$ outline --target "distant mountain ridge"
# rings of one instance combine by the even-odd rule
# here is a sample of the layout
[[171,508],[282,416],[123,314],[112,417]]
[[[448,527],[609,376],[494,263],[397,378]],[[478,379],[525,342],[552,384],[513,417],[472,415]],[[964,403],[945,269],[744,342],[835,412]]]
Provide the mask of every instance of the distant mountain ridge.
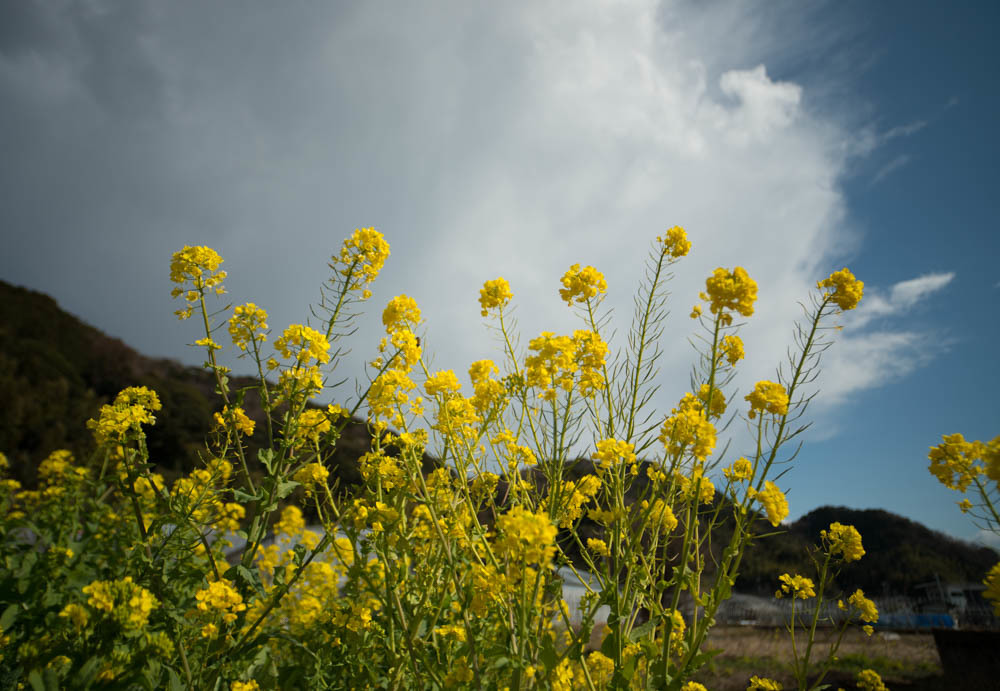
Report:
[[[215,411],[222,409],[212,374],[200,368],[187,366],[172,360],[146,357],[62,310],[48,295],[0,282],[0,447],[10,460],[12,475],[27,486],[34,486],[36,465],[53,450],[67,448],[83,459],[92,451],[92,441],[84,423],[126,386],[145,385],[157,391],[164,406],[147,439],[152,459],[169,478],[196,468]],[[846,591],[860,587],[872,595],[910,592],[914,585],[932,580],[978,582],[998,558],[995,550],[962,542],[888,511],[825,507],[817,508],[790,525],[784,533],[757,542],[745,555],[736,588],[745,592],[772,593],[777,586],[777,576],[784,572],[813,573],[807,550],[819,542],[819,533],[834,521],[855,525],[863,536],[866,556],[841,570],[837,583]],[[365,423],[355,420],[343,431],[330,470],[343,486],[359,483],[358,458],[369,449],[370,437]],[[259,403],[248,395],[247,410],[259,422],[263,419]],[[250,386],[253,379],[232,377],[233,387]],[[587,463],[582,463],[573,474],[588,472]],[[427,456],[425,465],[436,462]]]

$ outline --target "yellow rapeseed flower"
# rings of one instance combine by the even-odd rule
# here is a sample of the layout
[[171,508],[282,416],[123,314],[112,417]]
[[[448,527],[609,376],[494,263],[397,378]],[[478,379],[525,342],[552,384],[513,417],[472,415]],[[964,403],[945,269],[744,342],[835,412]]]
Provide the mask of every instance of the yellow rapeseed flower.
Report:
[[601,440],[596,443],[597,450],[592,454],[591,458],[598,462],[598,467],[602,470],[616,468],[622,465],[628,465],[635,462],[634,444],[609,438]]
[[987,574],[983,582],[986,588],[983,592],[983,597],[991,601],[996,616],[1000,617],[1000,563],[996,563]]
[[757,284],[748,274],[744,268],[737,266],[731,272],[722,267],[717,268],[706,281],[706,290],[699,295],[702,299],[710,302],[710,311],[721,316],[723,323],[727,325],[732,322],[732,318],[728,311],[734,311],[745,317],[751,316],[754,311],[754,303],[757,298]]
[[720,345],[720,356],[725,358],[732,367],[745,356],[743,343],[739,336],[735,335],[725,335]]
[[[878,611],[874,602],[866,597],[861,589],[859,589],[848,598],[848,602],[860,612],[860,619],[868,624],[875,624],[878,620]],[[866,626],[865,629],[869,636],[872,631],[871,626]]]
[[130,575],[123,579],[112,581],[95,581],[82,589],[83,593],[88,596],[88,605],[107,614],[127,631],[135,631],[145,626],[151,613],[159,604],[158,600],[146,589],[134,583]]
[[388,335],[404,328],[411,330],[421,324],[421,312],[415,300],[404,294],[395,297],[390,300],[383,312],[382,320]]
[[600,556],[609,556],[609,550],[605,541],[600,539],[592,538],[587,538],[587,546],[589,550]]
[[486,317],[489,309],[501,309],[509,303],[513,296],[508,281],[501,276],[496,279],[485,282],[480,292],[479,302],[481,307],[481,316]]
[[844,563],[859,560],[865,553],[862,544],[862,537],[855,527],[850,525],[845,525],[835,522],[830,525],[829,531],[821,530],[821,538],[828,547],[830,555],[842,555]]
[[771,524],[776,527],[788,516],[789,512],[787,500],[784,494],[777,485],[770,481],[765,481],[765,489],[758,492],[749,489],[748,494],[759,501],[765,510],[768,519]]
[[191,315],[194,303],[209,289],[213,289],[218,295],[225,292],[221,282],[226,278],[226,272],[218,269],[223,260],[215,250],[204,246],[187,246],[173,254],[170,266],[170,280],[179,285],[171,291],[171,296],[175,298],[185,294],[186,308],[174,312],[181,319],[186,319]]
[[477,412],[482,414],[489,410],[503,399],[506,393],[503,382],[493,379],[490,374],[498,374],[500,369],[490,360],[486,359],[477,361],[471,364],[468,373],[474,389],[472,403]]
[[59,617],[67,619],[72,622],[75,629],[79,631],[85,628],[89,620],[89,615],[86,609],[80,605],[75,603],[69,603],[59,612]]
[[446,395],[458,393],[462,388],[455,373],[451,370],[443,370],[436,373],[426,380],[424,386],[425,392],[430,396]]
[[692,681],[688,681],[681,687],[681,691],[708,691],[706,687],[702,684],[698,682]]
[[534,513],[521,506],[516,506],[497,519],[497,527],[500,534],[497,544],[499,552],[517,562],[523,559],[525,563],[547,565],[551,562],[555,552],[555,541],[558,530],[545,512]]
[[390,253],[390,247],[381,233],[374,228],[355,229],[351,237],[345,239],[340,254],[331,258],[331,267],[346,278],[348,290],[362,290],[362,299],[367,299],[372,293],[366,288],[377,277]]
[[129,433],[143,424],[155,424],[155,418],[152,413],[160,410],[162,406],[156,393],[145,387],[128,387],[120,392],[111,405],[103,405],[97,420],[92,419],[87,422],[87,427],[93,431],[96,443],[100,445],[110,442],[122,442]]
[[309,463],[304,466],[293,475],[293,480],[300,483],[306,490],[307,494],[311,493],[315,486],[324,484],[329,476],[329,472],[326,467],[319,463]]
[[853,309],[857,306],[862,298],[864,285],[862,281],[856,279],[849,269],[845,268],[839,271],[834,272],[827,278],[817,283],[817,288],[833,288],[832,292],[826,292],[827,297],[845,311]]
[[723,470],[724,476],[732,482],[736,482],[750,479],[753,472],[753,468],[752,464],[748,459],[741,457]]
[[281,337],[275,341],[275,349],[286,359],[292,359],[299,365],[304,365],[313,360],[319,363],[327,363],[330,359],[329,351],[330,345],[326,336],[308,326],[297,324],[292,324],[286,328]]
[[930,450],[928,457],[931,462],[928,469],[940,482],[950,489],[956,490],[964,493],[976,477],[983,472],[983,468],[978,463],[986,447],[979,442],[967,442],[960,433],[942,436],[943,442]]
[[720,417],[726,412],[726,397],[718,387],[712,388],[711,404],[706,406],[708,402],[709,390],[710,386],[706,383],[701,386],[697,395],[699,400],[703,405],[703,409],[707,406],[709,413],[709,417]]
[[690,251],[691,243],[687,238],[684,228],[677,226],[668,229],[664,235],[657,237],[657,240],[661,245],[664,252],[674,258],[678,258],[684,256]]
[[238,613],[247,609],[239,592],[227,580],[211,581],[206,588],[196,591],[195,596],[197,603],[197,609],[203,612],[211,612],[216,611],[222,613],[222,618],[225,623],[233,623],[237,618]]
[[672,409],[672,415],[666,418],[661,427],[660,441],[665,445],[668,457],[675,457],[686,450],[699,461],[703,461],[711,454],[716,442],[716,431],[714,426],[705,415],[702,402],[690,393],[686,393],[676,408]]
[[806,577],[799,575],[792,576],[786,572],[779,577],[780,584],[780,588],[775,594],[775,598],[780,598],[787,594],[791,594],[795,598],[804,600],[815,596],[814,584],[812,580]]
[[782,684],[769,678],[763,678],[753,675],[750,680],[746,691],[782,691]]
[[607,285],[603,274],[592,266],[588,266],[581,269],[579,264],[573,264],[561,278],[561,282],[564,287],[559,290],[561,298],[571,307],[573,302],[584,303],[594,297],[607,292]]
[[649,517],[647,521],[647,525],[652,531],[664,534],[668,534],[674,530],[678,525],[678,521],[672,509],[664,500],[658,498],[654,499],[649,510]]
[[857,682],[857,686],[860,691],[888,691],[888,687],[886,686],[878,673],[871,669],[864,669],[858,673],[856,678]]
[[758,411],[771,413],[777,415],[787,415],[789,400],[788,395],[784,387],[779,383],[763,380],[756,383],[753,391],[744,398],[751,403],[751,407],[748,415],[750,419],[754,419]]
[[265,341],[268,328],[266,311],[253,303],[235,306],[232,317],[228,321],[228,328],[233,344],[244,352],[248,352],[248,347],[251,343]]
[[214,419],[217,426],[225,428],[231,425],[242,434],[246,436],[251,436],[255,428],[255,422],[248,417],[243,408],[238,406],[230,408],[230,406],[224,406],[223,410],[214,414]]

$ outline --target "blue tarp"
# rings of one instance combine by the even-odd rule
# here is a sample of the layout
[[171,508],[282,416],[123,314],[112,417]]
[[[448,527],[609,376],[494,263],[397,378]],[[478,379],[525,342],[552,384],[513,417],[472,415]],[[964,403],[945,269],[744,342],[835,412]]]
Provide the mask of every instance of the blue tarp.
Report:
[[954,618],[949,614],[939,613],[898,613],[894,614],[881,614],[876,625],[879,628],[908,629],[955,628]]

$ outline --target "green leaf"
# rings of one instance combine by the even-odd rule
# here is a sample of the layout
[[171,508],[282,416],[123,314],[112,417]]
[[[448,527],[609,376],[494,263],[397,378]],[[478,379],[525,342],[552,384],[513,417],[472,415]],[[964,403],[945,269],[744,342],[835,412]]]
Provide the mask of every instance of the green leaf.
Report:
[[553,639],[548,636],[543,637],[539,651],[539,660],[545,665],[546,669],[550,671],[555,669],[559,657],[555,647]]
[[274,457],[274,453],[272,449],[260,449],[258,452],[258,459],[268,472],[269,474],[273,474],[272,465]]
[[183,691],[184,688],[180,678],[176,671],[173,668],[167,667],[168,675],[168,691]]
[[16,620],[19,608],[17,604],[13,604],[8,606],[0,617],[0,629],[5,630],[9,630],[14,621]]
[[242,490],[234,488],[232,491],[234,500],[238,502],[250,502],[257,501],[263,497],[262,493],[251,494]]
[[45,685],[41,675],[38,669],[34,669],[29,674],[28,680],[34,691],[46,691]]
[[649,633],[655,629],[656,625],[656,620],[651,620],[633,629],[632,630],[629,635],[629,640],[633,642],[646,637]]
[[278,482],[276,490],[276,498],[280,500],[291,494],[296,488],[300,486],[300,483],[292,480]]
[[261,581],[259,571],[255,569],[251,569],[241,564],[234,567],[236,575],[236,581],[244,584],[252,588],[258,595],[262,597],[266,595],[263,585]]

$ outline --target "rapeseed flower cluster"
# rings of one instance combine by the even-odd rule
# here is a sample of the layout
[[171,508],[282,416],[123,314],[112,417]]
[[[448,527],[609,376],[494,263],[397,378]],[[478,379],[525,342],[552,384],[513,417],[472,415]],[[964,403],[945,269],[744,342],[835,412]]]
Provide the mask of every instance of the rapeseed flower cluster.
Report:
[[723,358],[728,362],[730,366],[734,366],[737,362],[745,357],[744,346],[743,342],[738,335],[728,334],[722,338],[719,349],[721,358]]
[[732,323],[732,311],[746,317],[752,316],[754,312],[754,303],[757,298],[757,284],[748,274],[744,268],[737,266],[731,271],[721,267],[717,268],[706,281],[706,290],[700,294],[701,299],[710,302],[710,311],[718,316],[724,326]]
[[779,576],[780,588],[775,593],[775,597],[780,599],[785,595],[791,594],[793,598],[803,599],[803,600],[811,598],[816,596],[813,580],[800,575],[791,576],[788,572]]
[[691,243],[687,237],[686,231],[681,226],[674,226],[668,230],[662,235],[657,237],[657,240],[661,245],[663,252],[676,259],[687,255],[691,248]]
[[558,531],[547,514],[540,512],[532,512],[519,505],[497,518],[497,527],[500,534],[497,544],[498,551],[515,562],[523,561],[528,564],[537,564],[548,567],[555,553],[555,539]]
[[415,300],[404,294],[395,297],[390,300],[383,312],[382,321],[388,335],[404,329],[412,330],[421,324],[421,312]]
[[768,412],[780,416],[787,414],[789,401],[786,389],[779,383],[764,380],[756,383],[753,391],[744,398],[750,402],[749,418],[754,419],[758,412]]
[[1000,617],[1000,562],[991,568],[984,579],[983,584],[987,587],[983,592],[983,596],[992,602],[992,604],[995,616]]
[[[878,622],[878,611],[874,602],[866,597],[861,589],[857,589],[848,599],[848,603],[853,607],[859,611],[860,619],[867,624],[862,628],[870,636],[873,632],[873,627],[870,625]],[[846,609],[842,601],[837,604],[842,609]]]
[[856,279],[849,269],[845,268],[832,274],[827,278],[817,282],[817,288],[833,288],[832,292],[826,293],[827,298],[836,304],[840,309],[845,311],[853,309],[858,305],[863,296],[863,282]]
[[573,302],[582,303],[587,302],[598,295],[606,293],[607,285],[603,274],[593,267],[588,266],[581,269],[579,264],[573,264],[561,278],[561,282],[564,287],[559,290],[560,296],[568,305],[572,306]]
[[306,491],[307,495],[311,493],[315,487],[325,485],[330,473],[321,463],[312,462],[305,465],[296,472],[293,476],[293,480],[300,483]]
[[96,443],[100,446],[110,443],[122,443],[132,433],[139,429],[140,424],[155,424],[155,417],[153,413],[159,411],[162,407],[156,392],[144,387],[128,387],[119,393],[112,404],[102,406],[97,420],[92,419],[87,422],[87,427],[93,431]]
[[768,520],[773,526],[777,527],[789,514],[789,509],[786,497],[777,485],[770,481],[765,481],[763,490],[757,491],[753,488],[749,488],[747,492],[750,497],[755,499],[760,502],[764,509]]
[[863,548],[861,535],[854,526],[844,525],[838,522],[833,522],[828,530],[821,530],[821,538],[826,546],[830,555],[840,555],[845,563],[858,560],[866,553]]
[[503,382],[493,379],[491,375],[499,373],[499,368],[490,360],[486,359],[473,362],[470,366],[468,372],[474,391],[471,404],[479,415],[484,415],[494,407],[502,404],[506,394],[506,390]]
[[737,482],[747,480],[751,478],[753,474],[753,465],[748,459],[741,457],[723,470],[724,477],[731,482]]
[[[111,581],[95,581],[83,588],[82,592],[88,596],[87,604],[95,610],[103,612],[127,631],[136,631],[146,626],[151,613],[160,603],[149,591],[135,583],[130,575],[123,579]],[[69,619],[81,618],[77,612],[67,613]]]
[[267,314],[265,310],[251,302],[234,307],[233,315],[228,322],[228,330],[234,345],[245,353],[252,344],[266,341],[266,335],[268,331]]
[[601,440],[596,443],[597,450],[591,455],[592,459],[598,462],[598,466],[601,470],[605,470],[633,464],[637,460],[634,451],[634,444],[610,438]]
[[185,246],[182,250],[173,254],[170,269],[170,280],[179,285],[172,290],[171,295],[174,299],[184,294],[186,303],[186,307],[175,312],[180,320],[191,317],[194,305],[204,294],[206,290],[211,290],[220,295],[225,292],[222,282],[226,277],[226,272],[218,269],[223,260],[215,250],[204,246]]
[[228,624],[235,622],[239,613],[247,609],[242,597],[236,589],[228,580],[211,581],[207,587],[199,590],[194,594],[197,601],[197,609],[202,612],[215,613],[221,614],[222,621]]
[[856,678],[857,686],[860,691],[888,691],[888,687],[884,683],[879,674],[875,671],[871,669],[864,669],[859,672]]
[[426,380],[424,387],[426,393],[430,396],[457,394],[462,389],[457,377],[452,370],[444,370],[436,373]]
[[275,348],[283,358],[293,360],[297,366],[303,366],[312,361],[326,364],[330,358],[329,351],[330,345],[326,337],[310,327],[299,324],[293,324],[286,328],[281,337],[275,341]]
[[573,336],[557,336],[551,332],[545,332],[529,342],[529,350],[533,353],[525,359],[525,378],[528,386],[540,389],[539,398],[549,401],[555,401],[558,387],[569,393],[579,381],[579,393],[584,397],[591,397],[604,388],[606,384],[602,370],[608,350],[607,345],[595,331],[576,330]]
[[510,286],[507,280],[502,277],[498,277],[497,279],[486,281],[480,291],[479,301],[481,308],[481,316],[486,317],[490,309],[497,309],[502,310],[510,301],[513,297]]
[[372,295],[368,287],[377,277],[390,253],[390,247],[380,232],[373,228],[355,229],[352,236],[344,241],[340,254],[331,258],[331,267],[344,277],[346,290],[362,291],[362,299],[367,299]]
[[226,405],[222,411],[214,414],[214,420],[217,426],[224,429],[234,429],[245,436],[252,436],[255,428],[255,422],[247,416],[245,411],[242,407],[236,406],[231,407]]
[[961,433],[943,435],[941,444],[931,448],[928,457],[931,462],[928,469],[939,481],[947,487],[964,493],[977,477],[984,475],[994,482],[1000,483],[1000,435],[987,444],[980,441],[966,441]]
[[672,410],[672,415],[666,418],[661,426],[659,440],[664,444],[669,458],[679,458],[686,451],[699,461],[704,461],[710,455],[716,444],[716,431],[714,425],[706,418],[702,401],[690,393],[685,393],[677,407]]

